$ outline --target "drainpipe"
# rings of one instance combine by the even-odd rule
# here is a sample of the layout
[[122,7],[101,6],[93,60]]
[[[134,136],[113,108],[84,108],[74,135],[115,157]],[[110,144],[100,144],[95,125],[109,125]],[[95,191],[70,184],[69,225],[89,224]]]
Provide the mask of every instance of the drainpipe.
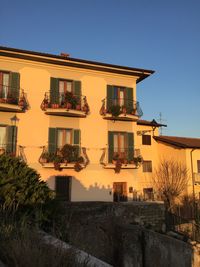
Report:
[[194,149],[193,148],[190,152],[191,164],[192,180],[192,184],[193,196],[193,214],[196,219],[196,215],[195,202],[195,187],[194,186],[195,182],[193,168],[193,161],[192,152],[196,150]]

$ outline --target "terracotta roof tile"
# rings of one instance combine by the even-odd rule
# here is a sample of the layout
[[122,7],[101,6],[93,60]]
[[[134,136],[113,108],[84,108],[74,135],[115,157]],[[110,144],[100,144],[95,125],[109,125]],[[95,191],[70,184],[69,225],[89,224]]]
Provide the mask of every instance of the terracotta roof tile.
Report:
[[193,138],[185,137],[167,136],[156,136],[153,138],[157,141],[163,142],[168,144],[176,146],[182,148],[200,148],[200,138]]

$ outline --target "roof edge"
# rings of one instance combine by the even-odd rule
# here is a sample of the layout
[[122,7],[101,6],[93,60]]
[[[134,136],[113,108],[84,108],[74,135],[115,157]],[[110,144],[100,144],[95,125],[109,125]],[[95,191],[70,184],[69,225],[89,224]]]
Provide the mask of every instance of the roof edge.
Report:
[[[114,70],[120,69],[124,71],[124,74],[131,75],[137,75],[140,77],[137,79],[137,83],[138,83],[149,76],[155,72],[156,71],[145,69],[143,69],[130,67],[118,65],[105,63],[94,61],[86,60],[75,58],[67,57],[67,58],[61,55],[57,55],[46,53],[33,51],[21,49],[0,46],[0,50],[10,52],[19,53],[31,56],[36,56],[45,57],[50,59],[65,60],[67,64],[67,62],[74,62],[93,65],[97,67],[98,66],[99,66],[99,70],[104,67],[109,68],[116,69]],[[6,56],[5,54],[6,53],[0,55]]]

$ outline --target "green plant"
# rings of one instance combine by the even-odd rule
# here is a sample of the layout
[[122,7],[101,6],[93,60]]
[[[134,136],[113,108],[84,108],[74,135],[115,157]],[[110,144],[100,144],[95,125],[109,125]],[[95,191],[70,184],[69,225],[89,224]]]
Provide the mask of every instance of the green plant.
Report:
[[72,92],[66,92],[65,95],[65,100],[66,102],[71,104],[73,106],[71,107],[75,109],[77,104],[79,103],[79,99],[75,96],[74,96]]
[[116,117],[120,115],[121,113],[121,107],[118,105],[112,105],[109,110],[109,112],[113,115],[111,116]]
[[64,160],[66,160],[68,163],[77,161],[79,157],[79,146],[67,144],[65,144],[60,151],[61,154]]
[[5,208],[14,208],[16,209],[20,206],[26,205],[31,206],[42,204],[52,199],[53,195],[52,191],[50,190],[45,182],[40,180],[40,175],[34,170],[27,166],[24,162],[20,161],[20,159],[6,155],[1,155],[0,158],[0,204]]

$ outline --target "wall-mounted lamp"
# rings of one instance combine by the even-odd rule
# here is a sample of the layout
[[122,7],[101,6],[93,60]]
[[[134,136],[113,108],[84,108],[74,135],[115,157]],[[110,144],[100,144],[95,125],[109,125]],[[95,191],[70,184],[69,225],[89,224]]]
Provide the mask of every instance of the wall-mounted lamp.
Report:
[[12,126],[16,126],[20,119],[15,115],[14,116],[10,118],[11,124]]

